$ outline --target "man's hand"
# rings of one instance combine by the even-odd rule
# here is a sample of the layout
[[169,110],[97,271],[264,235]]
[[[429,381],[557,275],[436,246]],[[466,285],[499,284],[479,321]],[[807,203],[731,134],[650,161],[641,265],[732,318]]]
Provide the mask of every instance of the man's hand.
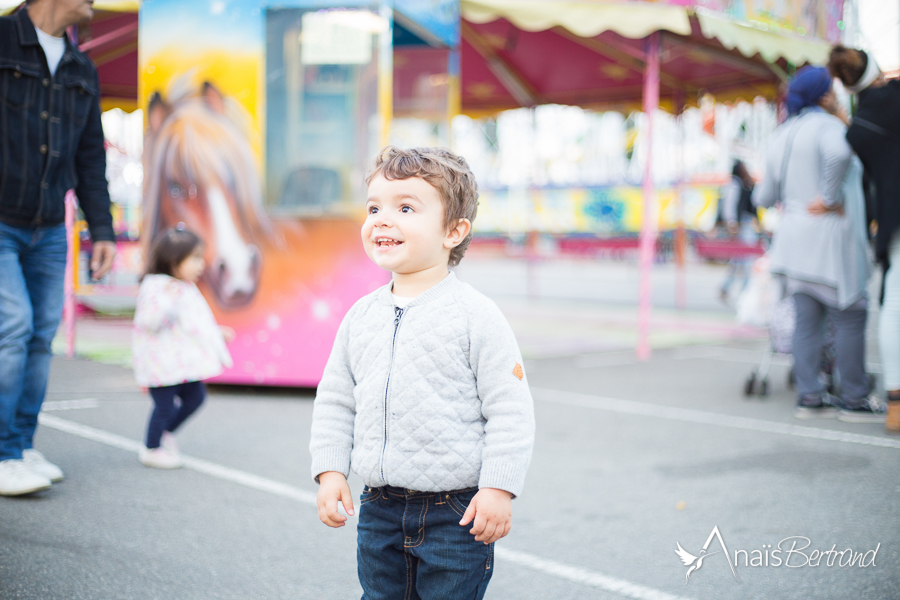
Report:
[[116,243],[111,241],[94,241],[91,262],[92,279],[96,281],[100,280],[111,268],[116,254]]
[[468,533],[475,535],[475,540],[490,544],[506,536],[510,532],[512,515],[511,506],[511,494],[503,490],[492,488],[482,488],[473,498],[466,510],[459,525],[465,526],[474,520],[473,526]]
[[829,207],[826,205],[821,197],[816,197],[808,207],[808,212],[813,215],[821,215],[833,213],[843,216],[844,212],[842,204],[834,207]]
[[328,471],[319,475],[319,487],[317,498],[318,516],[323,523],[334,528],[341,527],[346,524],[347,517],[338,512],[338,500],[342,503],[348,515],[354,516],[353,502],[350,489],[345,477],[341,472]]

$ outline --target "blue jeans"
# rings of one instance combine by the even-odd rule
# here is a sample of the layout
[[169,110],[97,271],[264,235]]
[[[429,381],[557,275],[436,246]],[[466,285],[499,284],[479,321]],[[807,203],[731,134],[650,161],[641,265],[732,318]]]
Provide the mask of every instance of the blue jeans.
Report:
[[418,492],[390,486],[379,488],[365,488],[360,499],[358,530],[358,573],[365,600],[482,600],[493,571],[494,545],[476,541],[469,531],[473,525],[460,526],[459,522],[478,488],[448,492]]
[[13,227],[0,222],[0,460],[21,458],[22,450],[32,448],[37,419],[45,395],[52,356],[51,345],[61,318],[64,299],[64,283],[67,248],[65,225],[28,228]]

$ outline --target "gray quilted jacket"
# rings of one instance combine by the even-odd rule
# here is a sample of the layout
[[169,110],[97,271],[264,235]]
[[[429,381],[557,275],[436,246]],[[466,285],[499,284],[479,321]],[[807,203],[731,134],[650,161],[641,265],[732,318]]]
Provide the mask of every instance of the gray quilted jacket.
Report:
[[477,486],[503,489],[517,496],[521,492],[534,441],[533,403],[514,334],[497,305],[452,274],[400,310],[393,305],[390,284],[362,298],[349,310],[339,329],[314,404],[311,444],[313,478],[328,470],[348,474],[352,468],[370,488],[391,485],[419,491],[449,491]]

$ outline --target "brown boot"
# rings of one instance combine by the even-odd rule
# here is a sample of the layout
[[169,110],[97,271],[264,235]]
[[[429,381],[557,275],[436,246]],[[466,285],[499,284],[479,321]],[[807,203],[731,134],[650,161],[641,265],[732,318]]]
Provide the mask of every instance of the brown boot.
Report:
[[900,434],[900,400],[890,400],[888,403],[885,425],[886,431],[890,433]]

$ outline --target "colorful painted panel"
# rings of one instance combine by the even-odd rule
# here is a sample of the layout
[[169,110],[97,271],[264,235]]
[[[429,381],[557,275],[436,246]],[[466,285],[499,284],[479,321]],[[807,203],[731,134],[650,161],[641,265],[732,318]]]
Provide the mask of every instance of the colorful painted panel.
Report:
[[[640,232],[643,213],[643,196],[639,187],[617,186],[589,188],[485,190],[481,192],[478,214],[473,227],[477,233],[521,233],[532,231],[561,234],[577,233],[617,234]],[[690,186],[682,190],[683,218],[686,229],[708,232],[714,226],[720,188],[709,186]],[[678,223],[678,208],[675,189],[663,189],[658,192],[659,206],[659,230],[674,230]]]

